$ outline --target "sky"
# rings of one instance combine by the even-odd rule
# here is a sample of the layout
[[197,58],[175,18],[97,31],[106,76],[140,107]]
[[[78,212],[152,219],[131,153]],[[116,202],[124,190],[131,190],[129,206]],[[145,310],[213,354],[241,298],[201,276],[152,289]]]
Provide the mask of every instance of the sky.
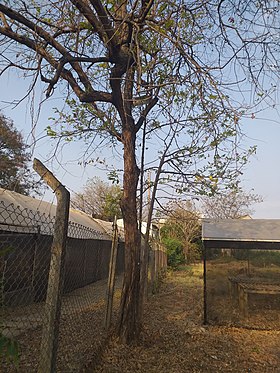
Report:
[[[64,144],[63,147],[56,150],[56,142],[46,136],[46,127],[53,123],[49,118],[55,116],[54,109],[62,107],[64,99],[58,94],[39,105],[44,98],[43,93],[45,86],[40,83],[36,90],[36,93],[18,104],[17,106],[10,104],[14,100],[19,100],[26,95],[29,86],[29,82],[19,78],[11,72],[0,78],[1,85],[0,96],[0,111],[14,122],[14,126],[22,133],[27,143],[32,145],[32,160],[35,157],[42,161],[50,170],[68,189],[72,193],[80,191],[88,179],[94,176],[98,176],[102,178],[106,178],[106,174],[92,165],[85,167],[77,163],[84,153],[84,149],[80,144],[74,143]],[[44,193],[42,199],[52,202],[56,199],[53,193],[47,189]],[[52,157],[55,152],[57,157]],[[35,103],[31,105],[33,98]],[[108,152],[107,157],[111,157]],[[36,116],[39,111],[39,117]]]
[[[246,167],[242,179],[242,184],[245,190],[261,195],[264,201],[253,206],[255,212],[253,218],[280,218],[280,102],[275,109],[270,108],[255,115],[255,118],[242,119],[241,127],[246,136],[244,140],[245,145],[257,145],[257,154],[252,156],[249,163]],[[62,105],[63,100],[58,93],[45,102],[40,109],[40,114],[35,129],[32,120],[31,110],[35,113],[35,118],[38,111],[38,104],[43,98],[44,85],[38,87],[35,96],[35,103],[32,109],[31,98],[26,99],[15,107],[8,103],[16,99],[20,99],[26,94],[28,87],[28,82],[23,79],[19,79],[16,74],[12,72],[1,76],[0,109],[4,115],[13,120],[15,127],[22,132],[28,143],[32,142],[32,136],[38,139],[45,135],[45,128],[51,124],[48,118],[54,115],[54,108]],[[84,167],[77,162],[77,158],[82,156],[84,150],[81,146],[81,143],[69,144],[63,147],[62,151],[58,151],[56,160],[50,157],[54,149],[54,143],[45,137],[38,141],[33,149],[33,156],[46,163],[49,168],[72,193],[81,191],[88,178],[95,176],[106,178],[106,174],[93,165]],[[44,192],[43,199],[53,202],[55,198],[51,191]],[[114,155],[107,149],[105,156],[114,165]]]
[[243,120],[242,127],[248,138],[248,143],[257,144],[257,154],[251,158],[249,163],[246,167],[243,177],[243,184],[246,190],[254,189],[254,193],[260,194],[265,202],[254,206],[255,211],[254,218],[280,218],[280,174],[279,170],[280,152],[280,116],[276,109],[268,109],[261,113],[257,114],[255,118]]

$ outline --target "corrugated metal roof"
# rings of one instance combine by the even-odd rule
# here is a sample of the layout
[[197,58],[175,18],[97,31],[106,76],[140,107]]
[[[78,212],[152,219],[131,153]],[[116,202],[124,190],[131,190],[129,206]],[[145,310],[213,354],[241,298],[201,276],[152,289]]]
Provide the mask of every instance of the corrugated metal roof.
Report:
[[205,241],[231,241],[272,242],[280,242],[280,219],[260,219],[242,220],[236,219],[216,220],[204,219],[202,222],[202,239]]
[[[56,212],[56,205],[45,201],[22,195],[18,193],[10,191],[0,188],[0,200],[1,204],[0,215],[0,225],[6,229],[12,231],[12,226],[16,226],[21,227],[27,231],[28,226],[37,226],[41,219],[44,224],[41,226],[41,233],[49,234],[48,224],[51,225],[51,219],[54,219]],[[107,226],[107,230],[97,221],[90,216],[80,211],[76,210],[70,209],[69,219],[70,223],[68,233],[69,237],[88,238],[93,238],[105,240],[111,240],[111,236],[108,226],[113,224],[106,222]],[[88,228],[86,237],[83,237],[81,226]]]

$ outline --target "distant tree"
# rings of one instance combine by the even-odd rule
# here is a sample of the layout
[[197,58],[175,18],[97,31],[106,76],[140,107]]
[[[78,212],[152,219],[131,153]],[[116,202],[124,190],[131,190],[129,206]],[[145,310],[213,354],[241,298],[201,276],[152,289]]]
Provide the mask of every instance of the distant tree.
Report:
[[212,197],[204,197],[202,200],[202,208],[203,214],[207,217],[215,219],[238,219],[243,217],[247,215],[251,215],[254,211],[252,205],[263,202],[262,196],[256,194],[250,193],[245,192],[241,190],[234,190],[224,194],[218,194]]
[[6,189],[27,195],[32,191],[35,190],[35,185],[30,173],[28,165],[31,156],[27,153],[27,149],[22,135],[14,126],[13,122],[0,113],[0,187]]
[[72,207],[82,211],[92,216],[92,217],[104,220],[113,221],[114,217],[120,218],[122,217],[120,205],[120,201],[122,196],[122,192],[119,185],[111,185],[97,177],[88,180],[82,192],[77,194],[72,198],[71,203]]
[[182,254],[185,261],[190,262],[197,258],[199,250],[199,248],[196,242],[200,236],[201,228],[199,221],[199,215],[190,201],[173,201],[166,206],[167,219],[161,230],[161,236],[165,245],[167,245],[168,254],[173,258],[170,259],[172,263],[175,261],[174,256],[181,262]]

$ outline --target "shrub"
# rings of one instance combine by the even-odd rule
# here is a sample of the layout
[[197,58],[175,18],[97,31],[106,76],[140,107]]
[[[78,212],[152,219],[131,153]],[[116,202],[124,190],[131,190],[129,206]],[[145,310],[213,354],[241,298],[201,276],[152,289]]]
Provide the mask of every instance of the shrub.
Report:
[[178,265],[185,264],[185,259],[183,251],[183,246],[182,242],[175,238],[166,238],[162,241],[165,246],[167,250],[167,264],[174,269],[178,269]]
[[280,266],[280,252],[272,251],[269,250],[265,251],[253,251],[249,253],[249,257],[252,264],[258,267],[264,267],[272,265],[276,266]]

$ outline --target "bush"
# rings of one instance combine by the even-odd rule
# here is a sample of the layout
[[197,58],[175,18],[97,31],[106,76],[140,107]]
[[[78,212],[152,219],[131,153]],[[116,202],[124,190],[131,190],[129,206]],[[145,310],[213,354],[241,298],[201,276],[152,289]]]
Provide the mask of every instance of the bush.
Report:
[[188,264],[193,263],[194,263],[197,261],[202,259],[202,251],[200,246],[196,243],[189,243],[187,251],[186,259]]
[[249,257],[252,264],[258,267],[266,267],[272,265],[276,266],[280,266],[280,252],[273,251],[267,250],[269,251],[253,251],[249,253]]
[[253,250],[237,249],[239,250],[234,250],[234,257],[239,260],[248,260],[254,265],[257,267],[265,267],[271,265],[273,265],[280,266],[280,252],[278,251],[266,250]]
[[183,251],[183,246],[182,242],[175,238],[166,238],[162,241],[165,246],[167,250],[167,264],[174,269],[178,269],[179,264],[180,265],[185,264],[185,259]]

